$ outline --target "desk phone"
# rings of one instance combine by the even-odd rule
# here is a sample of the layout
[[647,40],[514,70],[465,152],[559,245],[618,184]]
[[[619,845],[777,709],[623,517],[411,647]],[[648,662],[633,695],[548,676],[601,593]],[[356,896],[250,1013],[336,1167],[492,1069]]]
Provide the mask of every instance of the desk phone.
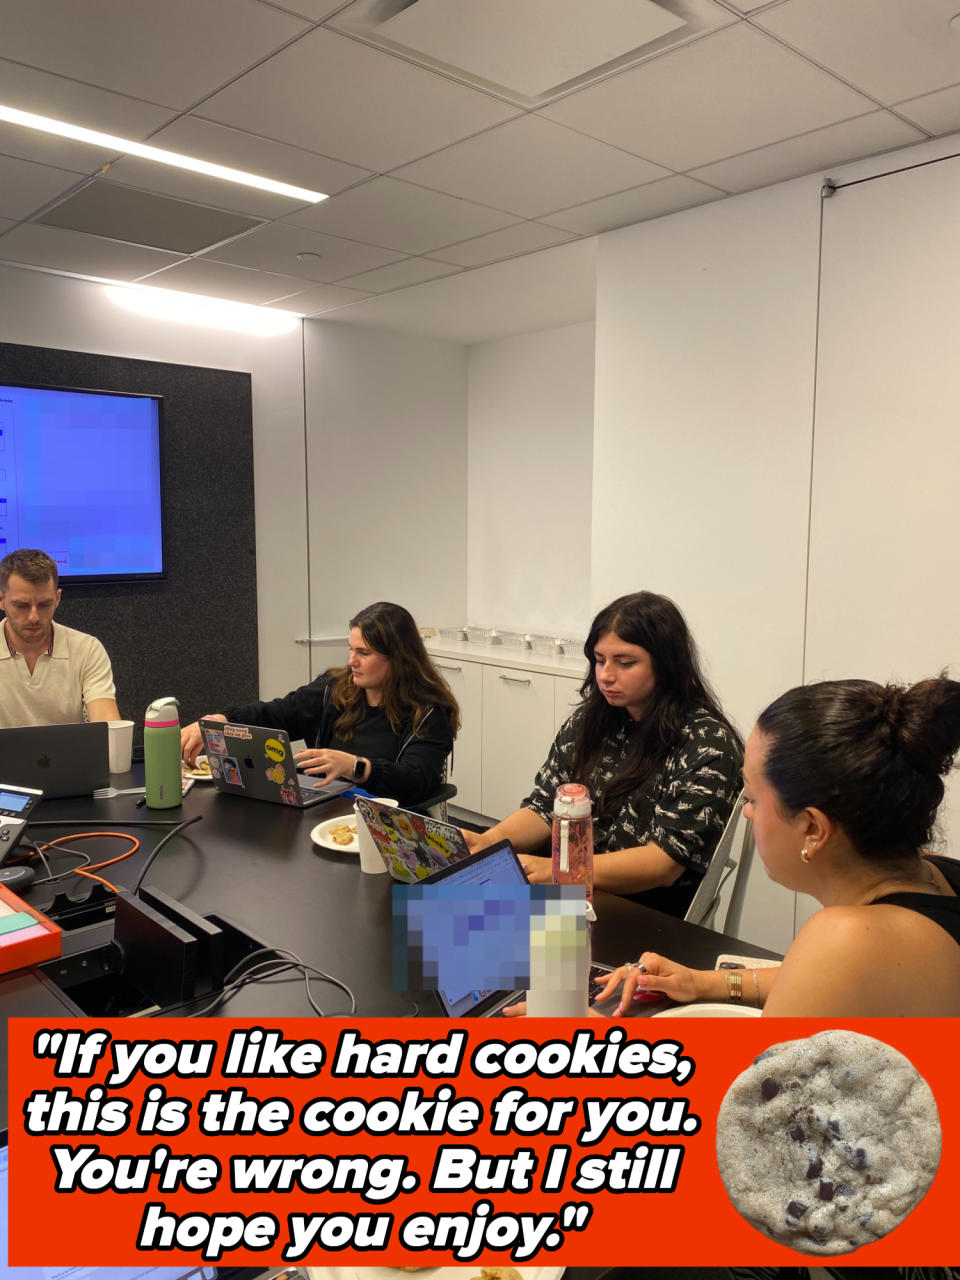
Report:
[[29,815],[43,797],[43,791],[0,782],[0,867],[17,845],[27,825]]

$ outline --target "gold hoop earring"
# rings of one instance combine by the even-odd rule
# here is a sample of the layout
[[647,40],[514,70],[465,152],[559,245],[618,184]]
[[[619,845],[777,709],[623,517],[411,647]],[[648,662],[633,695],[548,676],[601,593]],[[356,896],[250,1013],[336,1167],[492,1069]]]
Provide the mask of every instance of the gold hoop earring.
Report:
[[805,863],[810,863],[810,855],[808,850],[806,846],[800,851],[800,856],[801,860]]

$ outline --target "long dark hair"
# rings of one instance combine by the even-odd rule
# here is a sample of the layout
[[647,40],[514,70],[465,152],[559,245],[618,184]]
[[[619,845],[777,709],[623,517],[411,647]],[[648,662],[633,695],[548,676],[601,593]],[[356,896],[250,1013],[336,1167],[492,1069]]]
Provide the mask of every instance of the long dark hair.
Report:
[[[433,666],[413,617],[401,605],[380,601],[363,608],[348,624],[361,630],[366,646],[390,661],[389,671],[382,687],[380,705],[395,732],[405,723],[412,722],[415,735],[425,715],[435,706],[446,713],[454,736],[460,727],[460,715],[457,701],[446,683]],[[334,705],[341,712],[333,728],[341,741],[349,741],[365,713],[365,693],[353,683],[349,668],[338,672],[332,695]]]
[[792,815],[805,808],[817,808],[838,824],[860,856],[879,862],[892,862],[914,855],[931,841],[937,811],[944,795],[943,777],[951,770],[960,744],[960,684],[942,675],[911,686],[883,685],[867,680],[828,681],[794,688],[777,699],[760,716],[756,725],[766,741],[765,775],[776,792],[782,811]]
[[[685,723],[693,710],[701,707],[727,726],[740,747],[741,737],[725,715],[700,669],[696,646],[681,612],[669,598],[645,591],[619,597],[594,618],[584,649],[589,671],[581,688],[583,712],[572,775],[588,784],[598,800],[597,811],[602,818],[618,812],[627,794],[653,779],[670,753],[683,741]],[[610,706],[597,686],[594,653],[599,639],[610,632],[624,641],[644,648],[650,654],[655,680],[654,689],[639,721],[631,721],[623,709]],[[631,728],[629,747],[621,768],[603,785],[598,782],[599,765],[606,743],[626,722]]]

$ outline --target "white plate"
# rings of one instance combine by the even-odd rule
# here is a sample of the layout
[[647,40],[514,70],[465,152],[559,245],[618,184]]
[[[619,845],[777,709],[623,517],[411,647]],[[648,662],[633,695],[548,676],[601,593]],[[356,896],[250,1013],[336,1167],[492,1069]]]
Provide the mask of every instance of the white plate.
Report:
[[[382,1266],[373,1266],[361,1268],[319,1268],[309,1267],[305,1269],[309,1280],[399,1280],[404,1274],[416,1274],[420,1280],[467,1280],[471,1277],[479,1277],[482,1268],[477,1264],[430,1267],[414,1273],[404,1273],[401,1269]],[[564,1267],[521,1267],[517,1269],[524,1280],[560,1280]],[[510,1265],[509,1259],[502,1265]]]
[[[194,768],[187,768],[182,766],[182,774],[183,778],[189,778],[195,781],[210,782],[214,781],[210,773],[199,771]],[[207,756],[202,754],[197,757],[197,763],[208,760]]]
[[759,1008],[737,1004],[730,1004],[705,1002],[682,1005],[660,1012],[650,1016],[658,1018],[679,1017],[759,1017],[761,1012]]
[[358,819],[352,814],[330,819],[314,827],[311,832],[311,837],[314,842],[324,847],[338,852],[359,853],[359,844],[356,834],[349,844],[338,844],[330,838],[329,833],[333,827],[349,824],[356,827]]

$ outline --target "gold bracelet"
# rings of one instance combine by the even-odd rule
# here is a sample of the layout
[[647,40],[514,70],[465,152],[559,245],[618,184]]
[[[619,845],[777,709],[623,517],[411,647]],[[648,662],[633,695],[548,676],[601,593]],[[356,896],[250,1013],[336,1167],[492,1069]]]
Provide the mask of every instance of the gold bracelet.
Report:
[[756,969],[751,971],[753,980],[757,1005],[759,1008],[762,1004],[757,973]]
[[738,971],[727,971],[728,1001],[736,1003],[742,1002],[742,974]]

